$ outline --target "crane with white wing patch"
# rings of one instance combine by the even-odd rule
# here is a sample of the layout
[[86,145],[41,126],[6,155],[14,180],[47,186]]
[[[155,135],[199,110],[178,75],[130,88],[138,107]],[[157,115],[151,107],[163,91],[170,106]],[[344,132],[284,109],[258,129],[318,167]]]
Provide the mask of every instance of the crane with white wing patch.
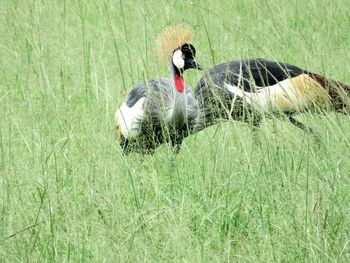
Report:
[[165,142],[171,142],[177,151],[178,150],[184,137],[188,135],[198,119],[198,104],[190,88],[185,82],[183,76],[184,71],[191,68],[200,69],[200,67],[195,60],[196,51],[193,45],[189,43],[192,36],[192,31],[190,27],[183,25],[167,27],[164,32],[158,37],[156,45],[156,52],[164,58],[170,61],[169,67],[170,71],[170,78],[160,78],[149,80],[143,83],[139,83],[131,89],[122,105],[117,110],[115,115],[117,139],[125,154],[133,151],[147,153],[152,153],[157,146]]
[[288,117],[292,124],[300,128],[310,131],[310,129],[293,117],[295,113],[308,110],[312,108],[320,108],[332,106],[337,111],[342,112],[350,107],[350,86],[337,81],[331,80],[319,74],[313,73],[290,64],[267,60],[258,58],[260,59],[254,59],[226,62],[213,67],[209,71],[205,76],[200,79],[195,92],[200,107],[204,113],[202,128],[210,125],[216,123],[218,119],[229,119],[247,121],[251,121],[253,125],[259,125],[262,114],[278,116],[282,115]]

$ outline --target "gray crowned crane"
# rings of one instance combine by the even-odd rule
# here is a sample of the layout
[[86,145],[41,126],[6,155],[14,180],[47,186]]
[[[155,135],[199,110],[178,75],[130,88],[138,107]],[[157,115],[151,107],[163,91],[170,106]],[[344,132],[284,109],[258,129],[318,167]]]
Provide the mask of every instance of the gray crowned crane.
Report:
[[198,119],[198,104],[190,88],[185,82],[183,76],[184,71],[188,69],[201,69],[195,60],[196,51],[193,45],[189,43],[192,36],[192,32],[191,28],[185,25],[178,25],[166,28],[156,41],[156,52],[169,60],[170,74],[170,78],[158,78],[146,81],[138,84],[131,89],[122,105],[118,108],[115,115],[117,140],[121,146],[125,154],[131,151],[145,153],[153,153],[154,149],[161,144],[170,141],[177,152],[180,148],[183,138],[188,135]]
[[213,124],[219,119],[228,119],[239,120],[249,122],[255,126],[259,125],[262,114],[278,116],[278,114],[288,117],[292,124],[307,131],[313,131],[297,120],[293,116],[296,112],[308,110],[313,107],[320,108],[324,105],[333,107],[336,111],[343,112],[346,108],[350,109],[350,86],[337,81],[328,79],[320,74],[313,73],[290,64],[267,60],[259,58],[254,59],[226,62],[213,67],[207,74],[200,79],[195,91],[195,95],[198,100],[199,106],[203,111],[204,116],[202,119],[203,124],[202,128]]

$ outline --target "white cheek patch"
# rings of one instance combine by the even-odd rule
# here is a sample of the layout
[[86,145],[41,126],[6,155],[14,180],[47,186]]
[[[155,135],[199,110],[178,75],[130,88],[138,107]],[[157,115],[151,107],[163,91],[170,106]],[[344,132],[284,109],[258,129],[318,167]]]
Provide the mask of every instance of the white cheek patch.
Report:
[[177,50],[173,53],[173,57],[172,59],[174,64],[178,69],[182,69],[184,67],[185,63],[185,62],[182,56],[182,52],[181,50]]

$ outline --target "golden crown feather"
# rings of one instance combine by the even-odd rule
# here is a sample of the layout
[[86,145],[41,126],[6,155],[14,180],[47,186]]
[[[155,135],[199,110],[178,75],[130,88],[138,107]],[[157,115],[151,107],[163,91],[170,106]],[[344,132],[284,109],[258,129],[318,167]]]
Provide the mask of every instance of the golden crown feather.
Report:
[[169,59],[172,55],[174,50],[180,47],[184,44],[190,42],[192,38],[193,32],[192,28],[188,25],[180,24],[177,25],[169,26],[165,28],[163,32],[157,37],[156,42],[156,52],[159,56],[161,58]]

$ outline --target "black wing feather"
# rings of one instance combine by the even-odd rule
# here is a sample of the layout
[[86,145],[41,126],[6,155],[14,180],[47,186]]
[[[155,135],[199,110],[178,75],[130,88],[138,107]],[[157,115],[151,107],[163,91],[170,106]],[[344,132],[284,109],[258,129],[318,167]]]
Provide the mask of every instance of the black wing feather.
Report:
[[249,92],[254,91],[254,86],[263,87],[273,85],[287,78],[294,77],[306,72],[295,66],[286,63],[276,62],[258,58],[258,59],[243,60],[237,61],[232,61],[220,64],[212,68],[209,72],[209,78],[206,76],[200,80],[199,84],[196,89],[196,93],[210,83],[222,88],[225,83],[237,86],[240,84],[244,90]]

